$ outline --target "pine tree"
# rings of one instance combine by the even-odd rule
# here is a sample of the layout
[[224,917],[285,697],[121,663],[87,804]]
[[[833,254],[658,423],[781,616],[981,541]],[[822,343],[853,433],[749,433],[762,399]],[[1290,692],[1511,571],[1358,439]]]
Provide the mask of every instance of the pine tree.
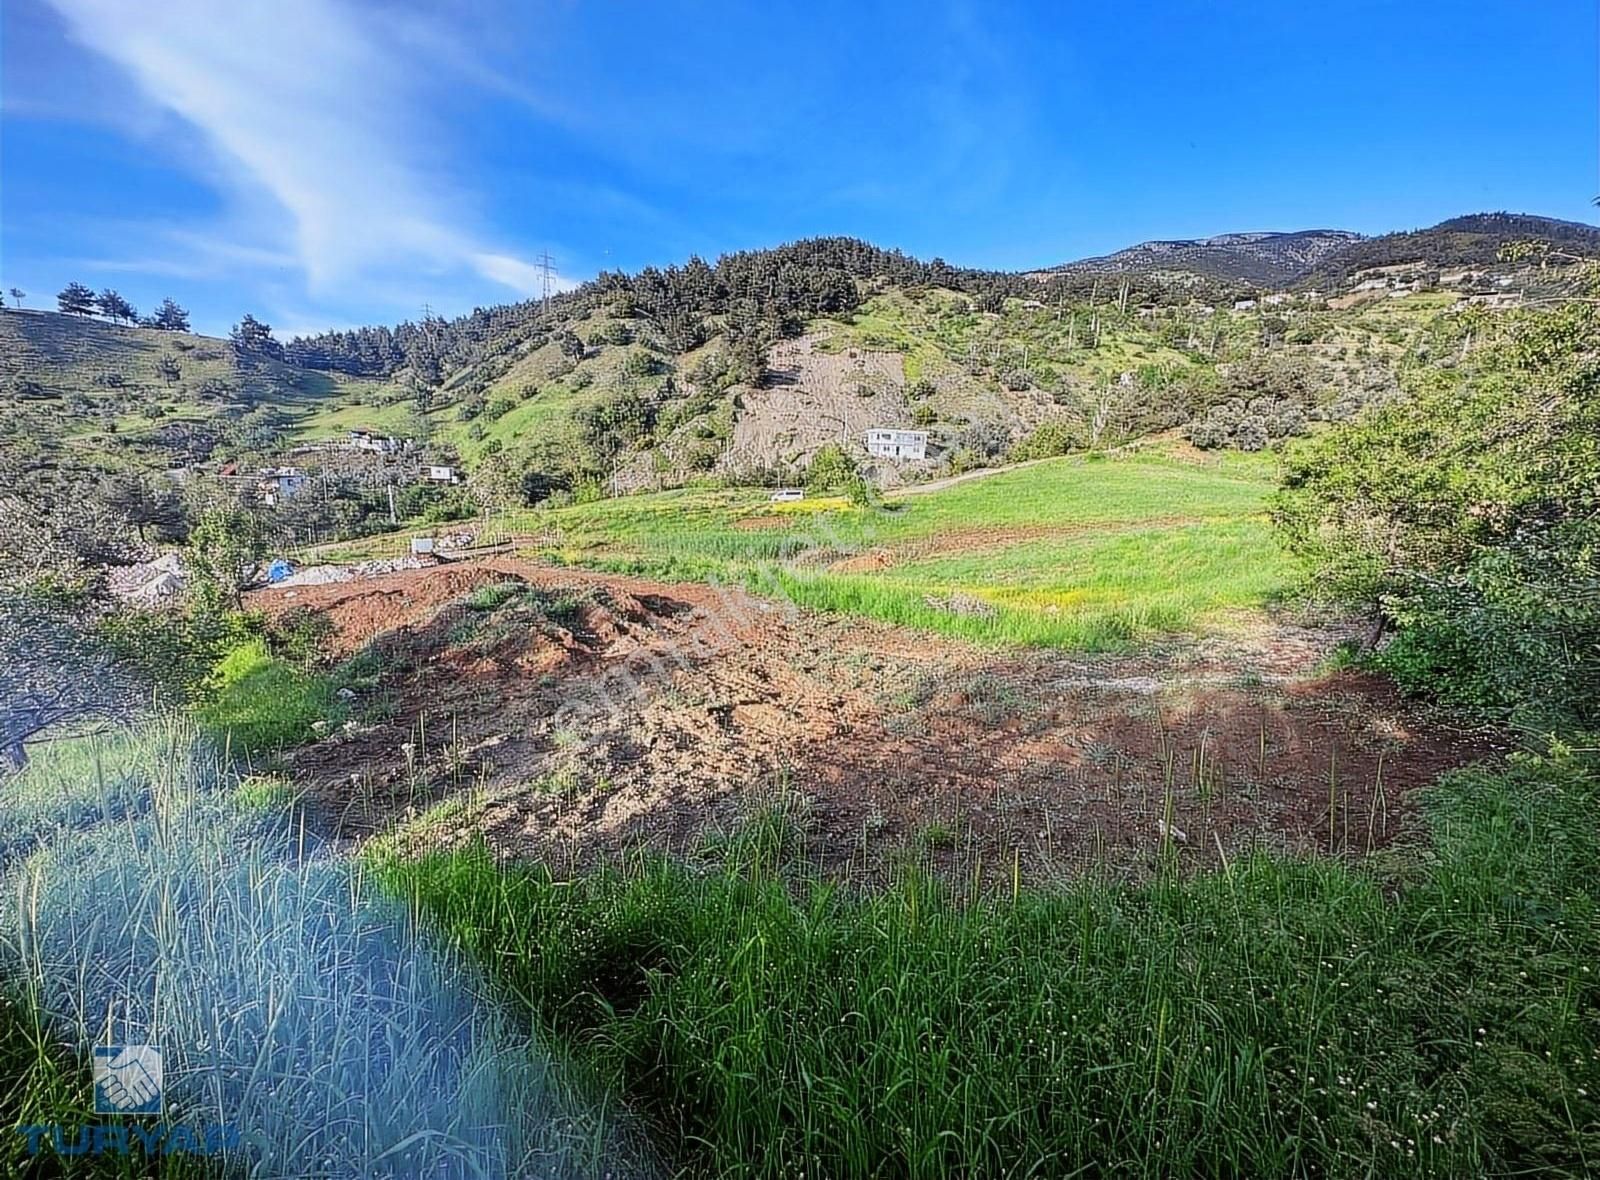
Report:
[[283,348],[272,335],[271,326],[247,313],[233,329],[230,335],[236,365],[240,368],[249,368],[266,359],[283,359]]
[[113,289],[106,288],[95,300],[102,314],[113,321],[120,323],[128,323],[137,320],[137,313],[132,304]]
[[153,326],[165,331],[186,332],[190,331],[190,324],[188,312],[170,298],[164,298],[156,310],[152,318]]
[[93,315],[96,309],[96,298],[92,289],[81,283],[70,282],[58,293],[58,310],[64,314]]

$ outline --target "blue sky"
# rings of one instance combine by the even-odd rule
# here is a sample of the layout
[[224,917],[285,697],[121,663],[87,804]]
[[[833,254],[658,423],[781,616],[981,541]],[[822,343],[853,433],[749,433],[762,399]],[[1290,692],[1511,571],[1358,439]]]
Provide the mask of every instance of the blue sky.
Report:
[[537,257],[547,249],[564,280],[837,232],[968,265],[1021,269],[1107,251],[1145,239],[1256,229],[1348,228],[1370,233],[1429,224],[1460,212],[1506,209],[1593,221],[1597,179],[1597,21],[1594,0],[1342,0],[1337,4],[1164,0],[1135,4],[948,2],[702,4],[609,0],[160,0],[3,0],[0,46],[0,287],[22,286],[39,307],[68,279],[117,288],[143,308],[169,294],[192,309],[197,328],[218,331],[249,310],[287,332],[459,312],[537,291]]

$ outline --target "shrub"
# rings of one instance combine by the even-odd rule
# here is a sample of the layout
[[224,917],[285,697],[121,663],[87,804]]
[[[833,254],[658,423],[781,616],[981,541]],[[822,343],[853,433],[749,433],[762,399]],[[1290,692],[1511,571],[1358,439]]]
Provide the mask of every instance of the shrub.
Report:
[[1077,443],[1076,433],[1065,423],[1058,421],[1049,421],[1035,428],[1029,435],[1012,447],[1008,457],[1013,461],[1023,461],[1058,456],[1070,452]]
[[807,489],[813,492],[842,492],[860,478],[855,460],[836,443],[826,443],[817,450],[808,469],[805,482]]

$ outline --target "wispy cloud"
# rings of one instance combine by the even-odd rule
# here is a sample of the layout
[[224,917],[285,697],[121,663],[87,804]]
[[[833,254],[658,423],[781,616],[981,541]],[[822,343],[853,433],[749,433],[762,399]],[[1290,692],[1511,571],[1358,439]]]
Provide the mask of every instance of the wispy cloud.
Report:
[[[149,98],[196,127],[214,151],[241,210],[252,210],[251,243],[232,245],[239,263],[277,264],[285,253],[298,265],[313,296],[400,275],[459,279],[466,272],[525,295],[539,293],[543,273],[469,227],[469,200],[443,178],[450,170],[437,148],[445,138],[430,120],[416,80],[429,74],[417,48],[384,36],[337,0],[165,0],[157,5],[128,4],[123,0],[51,0],[80,42],[124,68]],[[197,240],[187,243],[189,254],[222,259],[229,243]]]

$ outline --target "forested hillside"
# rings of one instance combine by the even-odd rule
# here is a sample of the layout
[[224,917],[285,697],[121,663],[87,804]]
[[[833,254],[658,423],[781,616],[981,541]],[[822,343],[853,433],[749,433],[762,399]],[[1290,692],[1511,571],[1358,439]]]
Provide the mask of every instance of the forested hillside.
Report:
[[[228,340],[193,335],[176,306],[141,320],[128,308],[71,283],[72,315],[9,309],[0,317],[0,471],[61,513],[94,503],[144,526],[183,531],[172,471],[189,481],[295,461],[296,451],[366,429],[408,441],[410,461],[459,466],[469,485],[449,502],[407,491],[395,513],[521,505],[701,482],[867,484],[885,487],[1010,460],[1116,445],[1174,430],[1199,447],[1257,450],[1401,396],[1412,376],[1448,364],[1492,334],[1489,308],[1558,287],[1571,255],[1600,252],[1600,229],[1545,219],[1495,214],[1455,219],[1430,230],[1363,240],[1336,231],[1231,235],[1195,243],[1158,243],[1052,272],[998,273],[921,260],[849,238],[821,238],[628,274],[607,272],[567,294],[392,327],[369,327],[278,342],[268,325],[246,314]],[[321,511],[291,525],[297,536],[344,536],[389,525],[388,484],[407,488],[414,477],[342,464],[322,476]],[[873,427],[926,431],[925,459],[881,462],[862,443]],[[1405,281],[1354,284],[1353,276],[1399,259],[1428,265]],[[1248,285],[1270,272],[1327,288],[1265,296]],[[1549,248],[1535,259],[1502,259],[1505,244],[1531,239]],[[1444,267],[1473,268],[1472,284],[1442,285]],[[1206,274],[1171,269],[1200,257]]]

